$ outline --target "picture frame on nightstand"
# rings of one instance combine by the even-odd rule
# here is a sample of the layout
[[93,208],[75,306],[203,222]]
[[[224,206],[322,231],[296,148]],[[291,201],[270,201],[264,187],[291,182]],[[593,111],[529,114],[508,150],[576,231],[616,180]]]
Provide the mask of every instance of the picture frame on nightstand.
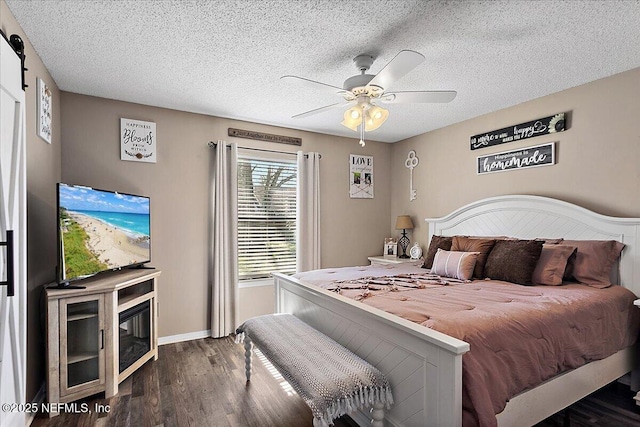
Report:
[[385,238],[384,246],[383,251],[383,256],[386,257],[397,257],[397,240],[393,238]]

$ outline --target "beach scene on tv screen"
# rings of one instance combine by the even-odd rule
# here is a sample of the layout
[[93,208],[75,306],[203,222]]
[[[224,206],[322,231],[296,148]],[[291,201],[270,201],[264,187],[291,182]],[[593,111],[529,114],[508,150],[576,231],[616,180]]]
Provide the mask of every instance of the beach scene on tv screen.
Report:
[[64,280],[69,280],[94,274],[102,271],[150,261],[150,231],[149,198],[95,190],[90,188],[76,187],[60,184],[59,189],[60,229],[62,257],[63,262]]

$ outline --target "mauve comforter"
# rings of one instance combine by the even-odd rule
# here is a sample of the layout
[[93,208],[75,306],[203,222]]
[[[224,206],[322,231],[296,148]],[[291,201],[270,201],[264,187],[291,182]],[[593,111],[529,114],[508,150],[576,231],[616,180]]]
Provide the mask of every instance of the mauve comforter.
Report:
[[579,284],[556,286],[524,286],[498,281],[475,281],[463,284],[431,285],[418,289],[414,286],[393,286],[394,290],[375,284],[360,290],[361,284],[349,284],[350,280],[368,277],[392,276],[399,274],[424,274],[426,270],[410,265],[401,266],[353,267],[319,270],[295,275],[302,281],[334,290],[338,280],[341,294],[470,343],[470,351],[463,355],[463,426],[496,426],[496,415],[501,412],[510,398],[562,372],[608,356],[635,343],[640,327],[640,310],[632,305],[636,296],[621,286],[598,289]]

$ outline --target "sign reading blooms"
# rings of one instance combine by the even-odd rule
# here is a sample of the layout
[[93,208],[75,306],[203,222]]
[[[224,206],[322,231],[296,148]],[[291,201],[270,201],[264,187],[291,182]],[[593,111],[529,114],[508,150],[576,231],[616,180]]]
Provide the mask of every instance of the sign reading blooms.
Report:
[[156,123],[150,122],[121,118],[120,134],[121,138],[121,160],[147,162],[156,163]]

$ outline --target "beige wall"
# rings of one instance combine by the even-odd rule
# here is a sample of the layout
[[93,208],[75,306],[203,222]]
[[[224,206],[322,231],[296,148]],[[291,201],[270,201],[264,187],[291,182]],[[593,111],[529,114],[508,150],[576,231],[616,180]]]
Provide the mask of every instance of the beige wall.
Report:
[[[26,88],[27,194],[27,232],[28,236],[27,263],[28,296],[27,301],[27,372],[26,397],[28,401],[34,397],[44,380],[44,345],[41,320],[40,298],[43,285],[55,279],[55,268],[57,263],[56,234],[56,205],[55,184],[61,177],[60,94],[58,88],[4,1],[0,0],[0,27],[7,36],[18,33],[25,44],[26,66],[29,70],[26,74],[26,84],[30,87]],[[41,78],[52,91],[52,144],[48,144],[36,135],[36,77]]]
[[[640,118],[640,68],[616,75],[440,129],[394,144],[392,148],[392,189],[391,208],[392,218],[399,214],[411,214],[418,228],[412,234],[424,249],[428,244],[428,227],[423,218],[441,216],[475,200],[504,194],[533,194],[561,199],[607,215],[640,217],[640,131],[638,125]],[[544,117],[561,112],[568,112],[568,129],[561,133],[532,138],[522,141],[471,151],[469,147],[470,136]],[[558,141],[556,145],[557,165],[481,175],[476,175],[476,156],[483,155],[552,142]],[[409,171],[403,166],[409,150],[414,149],[421,162],[414,172],[414,185],[418,192],[416,201],[408,202]]]
[[[63,182],[150,196],[152,223],[152,264],[162,270],[159,293],[160,307],[159,336],[169,336],[209,329],[209,296],[207,276],[209,177],[211,167],[208,141],[221,139],[238,142],[239,146],[264,148],[283,151],[317,151],[321,153],[321,195],[322,263],[324,267],[367,264],[366,256],[380,253],[383,240],[387,233],[390,215],[389,164],[391,144],[369,142],[363,150],[355,140],[225,119],[63,92],[62,99],[63,154],[62,165]],[[119,130],[121,117],[156,122],[158,148],[156,164],[120,161]],[[374,155],[375,199],[349,199],[348,190],[349,153]],[[299,137],[304,141],[301,147],[227,137],[228,127]],[[263,312],[265,306],[273,307],[273,301],[264,302],[271,291],[259,288],[248,288],[241,291],[242,316]]]

